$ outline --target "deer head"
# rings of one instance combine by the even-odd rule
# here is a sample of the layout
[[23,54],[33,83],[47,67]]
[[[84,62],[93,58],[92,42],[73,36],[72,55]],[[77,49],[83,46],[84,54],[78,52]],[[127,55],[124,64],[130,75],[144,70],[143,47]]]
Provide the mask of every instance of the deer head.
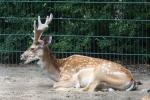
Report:
[[36,24],[36,20],[34,20],[34,24],[33,26],[34,28],[33,33],[34,31],[34,36],[32,45],[20,56],[20,59],[24,61],[25,64],[29,63],[33,61],[38,60],[43,56],[43,51],[44,47],[45,47],[49,44],[51,43],[52,37],[50,36],[51,37],[46,37],[42,40],[40,39],[43,32],[47,29],[49,24],[52,20],[53,16],[51,13],[49,17],[48,15],[44,24],[41,23],[40,16],[38,16],[38,27]]

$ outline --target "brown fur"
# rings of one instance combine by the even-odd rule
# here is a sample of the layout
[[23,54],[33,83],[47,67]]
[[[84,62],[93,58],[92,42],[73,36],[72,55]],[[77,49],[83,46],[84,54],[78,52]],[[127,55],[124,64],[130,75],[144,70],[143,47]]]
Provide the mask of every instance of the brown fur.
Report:
[[[43,68],[47,70],[53,80],[57,81],[57,83],[55,83],[56,87],[74,87],[78,81],[82,83],[82,82],[87,84],[83,90],[94,91],[96,87],[102,83],[107,84],[109,88],[110,87],[111,87],[122,90],[128,88],[126,87],[130,87],[132,81],[134,80],[132,75],[130,71],[121,65],[107,60],[96,58],[86,56],[78,55],[73,55],[66,58],[58,59],[52,54],[51,49],[50,51],[48,47],[47,44],[52,41],[48,41],[52,39],[52,37],[48,38],[43,39],[45,40],[40,40],[41,35],[44,30],[48,27],[48,25],[52,19],[52,15],[48,16],[44,25],[40,21],[40,20],[38,16],[38,27],[36,27],[36,21],[34,21],[34,38],[33,43],[30,48],[21,55],[21,59],[24,60],[26,60],[26,63],[28,63],[34,60],[39,59],[40,59],[40,63]],[[89,68],[94,68],[94,70],[90,70],[88,69]],[[89,77],[87,76],[87,72],[89,73]],[[89,70],[84,70],[87,69]],[[79,78],[80,75],[80,80]],[[89,83],[87,82],[90,81]]]

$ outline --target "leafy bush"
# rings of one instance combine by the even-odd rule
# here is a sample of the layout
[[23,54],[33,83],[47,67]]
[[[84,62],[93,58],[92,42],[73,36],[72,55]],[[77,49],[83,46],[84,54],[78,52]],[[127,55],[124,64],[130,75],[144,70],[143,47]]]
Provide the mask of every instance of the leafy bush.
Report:
[[[45,0],[42,0],[43,2],[19,2],[15,2],[15,0],[10,0],[13,2],[9,2],[4,0],[2,0],[6,2],[0,2],[0,45],[0,53],[2,58],[4,57],[4,59],[1,59],[0,60],[1,63],[8,63],[10,62],[4,60],[5,58],[5,54],[7,59],[11,60],[11,56],[14,55],[13,59],[17,59],[10,63],[19,63],[19,59],[20,53],[27,49],[27,47],[31,44],[32,40],[29,38],[33,36],[32,29],[33,21],[39,15],[44,18],[51,12],[53,13],[55,18],[50,25],[50,27],[43,35],[54,35],[54,41],[51,47],[55,52],[78,52],[109,53],[132,54],[145,54],[139,57],[139,61],[148,63],[150,56],[150,46],[147,44],[150,43],[149,38],[131,38],[134,37],[150,37],[150,23],[145,21],[138,21],[141,20],[145,20],[150,18],[150,7],[146,4],[135,4],[101,3],[97,3],[99,4],[94,3],[88,4],[90,3],[68,3],[44,2]],[[125,57],[129,60],[133,60],[132,55]],[[80,1],[79,0],[71,0],[76,2]],[[108,0],[103,0],[104,2],[108,2]],[[111,0],[117,2],[120,0]],[[94,55],[99,58],[99,53],[98,55]],[[130,0],[122,0],[127,2]],[[20,52],[15,56],[16,52]],[[95,1],[99,2],[99,0],[92,0]],[[81,1],[86,2],[85,0],[80,0]],[[141,0],[144,2],[147,0]],[[66,34],[68,36],[62,36]],[[38,1],[42,1],[40,0],[35,0]],[[139,1],[135,0],[134,2]],[[44,22],[44,19],[41,20]]]

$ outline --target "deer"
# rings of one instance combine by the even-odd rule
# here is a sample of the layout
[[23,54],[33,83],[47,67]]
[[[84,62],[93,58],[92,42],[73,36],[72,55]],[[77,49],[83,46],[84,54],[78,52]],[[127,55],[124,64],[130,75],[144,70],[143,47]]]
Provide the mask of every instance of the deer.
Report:
[[34,20],[33,28],[34,38],[33,36],[33,41],[30,47],[25,51],[21,54],[20,59],[25,63],[23,64],[28,64],[34,61],[38,60],[37,64],[38,64],[44,69],[42,70],[46,70],[50,78],[50,79],[54,81],[53,88],[57,90],[61,89],[65,91],[66,90],[71,88],[76,89],[80,91],[84,91],[93,92],[97,89],[101,90],[101,91],[105,90],[110,91],[108,90],[129,91],[134,90],[136,87],[136,82],[130,70],[129,70],[124,66],[118,63],[113,62],[109,60],[97,58],[81,55],[76,54],[69,56],[65,58],[56,58],[55,56],[49,48],[48,45],[51,44],[52,40],[52,36],[47,36],[42,39],[41,38],[42,34],[49,26],[53,18],[53,14],[50,14],[50,15],[46,17],[46,20],[44,24],[41,22],[40,16],[38,16],[38,26],[36,20]]

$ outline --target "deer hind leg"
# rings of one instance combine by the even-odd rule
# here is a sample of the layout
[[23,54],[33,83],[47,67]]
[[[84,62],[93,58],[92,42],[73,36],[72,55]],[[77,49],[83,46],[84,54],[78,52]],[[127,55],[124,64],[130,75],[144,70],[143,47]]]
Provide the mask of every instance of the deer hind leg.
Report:
[[100,82],[96,88],[96,92],[97,91],[110,92],[111,92],[115,91],[115,89],[111,87],[105,82]]
[[[109,92],[116,91],[112,88],[111,88],[105,83],[97,81],[95,81],[93,82],[82,89],[82,91],[95,92],[93,91],[100,90]],[[97,90],[97,88],[98,88],[98,89]]]

